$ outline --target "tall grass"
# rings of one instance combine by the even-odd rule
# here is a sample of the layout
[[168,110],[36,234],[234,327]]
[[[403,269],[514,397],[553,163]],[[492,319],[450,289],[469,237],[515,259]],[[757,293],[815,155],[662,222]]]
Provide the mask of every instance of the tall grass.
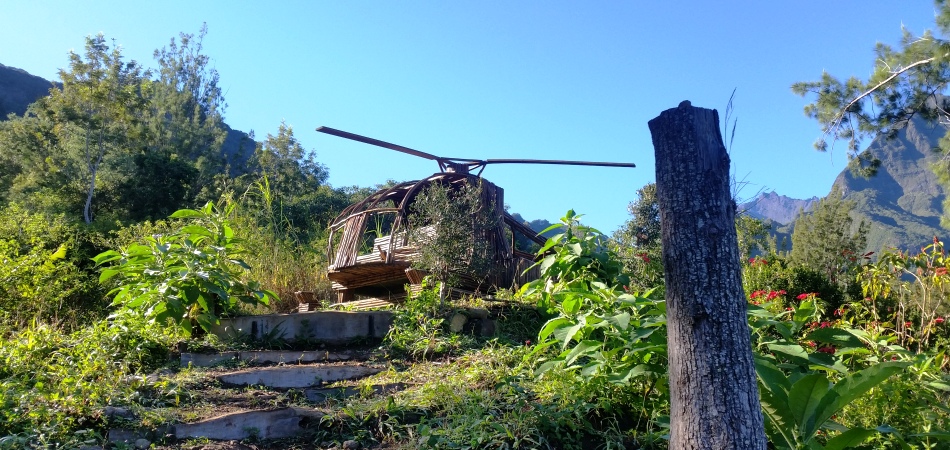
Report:
[[252,268],[250,276],[261,283],[263,287],[278,294],[280,301],[271,303],[270,311],[285,313],[296,309],[298,303],[294,291],[313,291],[318,299],[329,299],[332,292],[330,282],[326,277],[327,258],[325,254],[326,244],[326,230],[298,230],[285,216],[282,204],[276,199],[266,174],[238,198],[229,200],[239,204],[233,219],[234,227],[240,230],[251,252],[245,259]]

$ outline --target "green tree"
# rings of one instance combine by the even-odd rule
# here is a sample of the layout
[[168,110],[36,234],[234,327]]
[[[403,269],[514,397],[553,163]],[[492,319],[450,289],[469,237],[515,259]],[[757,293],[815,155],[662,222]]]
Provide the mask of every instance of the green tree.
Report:
[[637,190],[638,199],[628,204],[628,210],[630,217],[612,236],[612,247],[622,262],[625,270],[632,275],[631,282],[638,290],[646,290],[662,284],[663,269],[661,259],[662,251],[659,207],[657,200],[655,183],[649,183],[643,187]]
[[182,207],[218,198],[225,188],[229,162],[221,150],[227,133],[222,116],[225,106],[217,72],[210,65],[210,58],[202,53],[202,41],[208,30],[203,26],[198,36],[183,33],[166,47],[154,52],[159,67],[154,71],[143,70],[135,61],[125,62],[119,48],[109,44],[103,35],[87,38],[85,53],[70,53],[68,69],[61,71],[62,89],[51,89],[49,96],[35,103],[24,117],[7,120],[0,128],[0,186],[6,199],[56,210],[81,211],[86,222],[91,222],[95,211],[106,211],[118,218],[136,220],[161,218]]
[[[824,72],[818,81],[794,83],[792,91],[802,96],[814,96],[815,101],[805,107],[806,115],[818,121],[823,133],[814,146],[821,151],[828,150],[828,140],[834,141],[840,139],[848,141],[848,154],[852,171],[868,176],[873,175],[882,162],[866,152],[860,152],[859,147],[862,138],[879,134],[894,137],[913,117],[920,117],[932,122],[950,120],[950,100],[943,96],[950,81],[950,41],[946,38],[950,33],[950,6],[943,0],[937,0],[936,33],[928,30],[919,36],[904,28],[898,49],[880,42],[876,45],[872,74],[865,80],[854,76],[844,81]],[[950,186],[950,158],[944,158],[932,168],[945,186]],[[940,150],[946,155],[950,149],[950,134],[940,141]],[[945,211],[950,211],[950,198],[945,203]],[[945,213],[943,219],[945,224],[950,217]]]
[[789,258],[792,263],[806,266],[822,273],[833,283],[843,283],[849,279],[848,275],[863,262],[863,253],[865,249],[868,226],[863,220],[856,227],[850,214],[855,206],[854,202],[844,200],[840,188],[834,187],[828,197],[819,201],[809,213],[801,213],[796,221],[792,237],[792,248]]
[[256,173],[268,177],[274,204],[281,209],[282,214],[294,229],[300,231],[317,228],[324,228],[342,206],[323,197],[334,197],[332,193],[325,188],[328,172],[325,166],[316,161],[315,154],[305,149],[294,135],[292,127],[282,121],[276,135],[268,134],[266,139],[257,149],[251,163],[252,170]]
[[52,129],[57,138],[47,158],[48,171],[63,175],[60,188],[73,195],[78,188],[84,192],[82,211],[83,221],[91,224],[93,217],[93,204],[99,180],[104,178],[114,185],[116,181],[109,179],[114,173],[116,178],[121,178],[121,171],[112,171],[117,166],[121,166],[140,136],[138,127],[147,106],[147,75],[135,61],[125,62],[118,46],[110,47],[103,34],[87,38],[84,56],[71,51],[69,58],[69,68],[59,71],[63,89],[52,89],[49,96],[38,101],[31,110],[36,116],[53,124]]
[[[430,273],[445,285],[458,283],[462,277],[481,282],[491,272],[495,259],[493,242],[487,235],[499,227],[500,214],[496,214],[496,205],[486,201],[483,188],[476,178],[468,178],[466,182],[453,184],[434,182],[417,196],[411,208],[410,222],[412,229],[410,238],[418,248],[419,254],[413,265]],[[440,295],[444,299],[444,288]]]
[[201,203],[218,198],[221,192],[216,186],[215,179],[225,174],[230,163],[222,153],[222,146],[227,135],[223,116],[227,105],[222,90],[219,85],[220,75],[210,64],[211,58],[203,52],[203,43],[208,31],[204,23],[197,35],[180,33],[177,42],[173,37],[167,46],[155,51],[154,56],[158,66],[151,104],[149,121],[150,133],[149,151],[171,161],[178,159],[189,161],[197,172],[190,177],[188,203],[196,202]]
[[777,246],[774,238],[770,235],[771,225],[761,220],[740,212],[736,217],[736,228],[741,260],[748,260],[754,253],[759,252],[763,253],[772,252],[777,252]]
[[624,247],[629,247],[641,249],[648,249],[659,248],[661,243],[661,236],[659,209],[656,196],[656,183],[650,183],[637,190],[637,200],[628,204],[628,211],[631,217],[613,234],[613,238]]

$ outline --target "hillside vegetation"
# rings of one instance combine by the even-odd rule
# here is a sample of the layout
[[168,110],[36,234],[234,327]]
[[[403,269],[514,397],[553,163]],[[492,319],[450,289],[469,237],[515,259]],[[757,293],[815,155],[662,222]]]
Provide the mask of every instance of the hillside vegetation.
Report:
[[[0,307],[0,448],[104,448],[114,427],[139,427],[161,436],[168,425],[214,411],[201,396],[218,391],[211,374],[182,367],[174,358],[185,348],[210,350],[284,348],[292,344],[277,332],[254,339],[244,332],[225,338],[210,333],[222,317],[292,311],[297,305],[294,290],[314,291],[319,299],[329,299],[326,276],[327,225],[345,206],[368,195],[370,188],[329,186],[328,171],[283,123],[259,142],[228,130],[219,76],[201,50],[202,32],[182,35],[157,52],[153,68],[128,60],[102,36],[88,38],[83,54],[71,54],[55,88],[0,124]],[[308,424],[310,434],[293,441],[264,442],[251,438],[230,448],[325,448],[351,440],[350,448],[668,448],[670,403],[662,236],[655,184],[637,190],[629,221],[610,238],[585,226],[573,210],[548,229],[548,241],[536,254],[542,278],[491,298],[441,299],[436,289],[422,289],[394,310],[394,326],[382,342],[362,342],[392,366],[376,380],[407,385],[400,393],[380,394],[369,384],[354,399],[336,400],[320,419]],[[916,123],[895,141],[876,141],[869,150],[885,161],[878,179],[839,178],[841,193],[813,204],[814,213],[793,236],[796,252],[779,252],[762,222],[746,216],[737,220],[749,325],[767,434],[774,449],[945,448],[950,436],[950,360],[945,352],[950,340],[950,262],[936,233],[943,191],[932,189],[926,168],[934,135]],[[452,325],[453,314],[467,306],[498,306],[498,330],[476,337]],[[250,386],[239,400],[259,406],[315,406],[294,389],[259,394]],[[875,236],[869,246],[906,245],[912,252],[884,251],[874,257],[857,249]],[[850,213],[890,226],[864,231],[842,219]],[[221,448],[200,440],[156,443],[170,448]]]

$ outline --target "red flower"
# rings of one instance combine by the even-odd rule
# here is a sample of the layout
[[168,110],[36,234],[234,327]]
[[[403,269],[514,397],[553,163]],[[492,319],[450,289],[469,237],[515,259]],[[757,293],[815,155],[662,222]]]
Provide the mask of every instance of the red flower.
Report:
[[640,253],[637,255],[643,262],[648,263],[650,262],[650,259],[646,252],[642,252],[644,253]]
[[792,307],[788,307],[787,306],[786,311],[792,311],[793,309]]
[[530,340],[526,340],[525,343],[526,346],[530,346],[531,345],[531,341]]
[[840,317],[842,314],[842,310],[840,309],[835,309],[834,311],[834,315]]
[[826,346],[817,349],[817,352],[825,353],[831,355],[835,354],[836,349],[834,347],[830,346]]
[[938,276],[943,276],[947,274],[948,270],[946,267],[938,267],[935,271],[935,275]]
[[912,322],[908,321],[904,323],[905,327],[910,327],[912,326]]
[[938,317],[934,319],[934,323],[939,324],[943,323],[946,320],[942,317]]
[[821,321],[820,328],[826,328],[831,326],[831,323],[826,321],[822,322]]
[[803,294],[799,294],[796,298],[799,300],[804,300],[808,298],[811,294],[809,293],[801,293]]

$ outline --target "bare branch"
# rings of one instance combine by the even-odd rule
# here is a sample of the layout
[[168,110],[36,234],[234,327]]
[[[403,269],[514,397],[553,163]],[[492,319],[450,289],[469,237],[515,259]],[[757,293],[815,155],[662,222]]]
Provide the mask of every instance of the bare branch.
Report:
[[842,115],[855,104],[860,101],[865,97],[871,94],[895,78],[917,66],[932,62],[936,59],[932,57],[924,60],[918,61],[892,73],[892,75],[867,91],[858,96],[846,105],[842,110]]

